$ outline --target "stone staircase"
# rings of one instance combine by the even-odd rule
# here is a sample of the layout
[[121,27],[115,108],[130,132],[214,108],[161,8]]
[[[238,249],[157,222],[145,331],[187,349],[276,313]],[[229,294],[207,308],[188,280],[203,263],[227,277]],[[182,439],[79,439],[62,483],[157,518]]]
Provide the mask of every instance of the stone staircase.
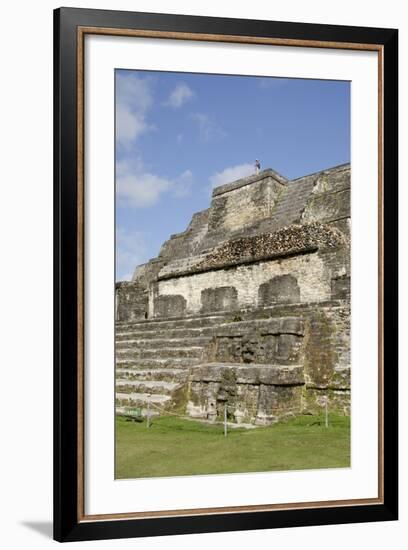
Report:
[[116,322],[116,409],[118,414],[126,414],[130,409],[139,408],[144,416],[149,408],[150,414],[157,414],[161,411],[173,409],[177,410],[177,406],[184,402],[187,383],[191,368],[207,361],[207,353],[213,340],[214,328],[224,321],[224,314],[166,320],[150,320],[128,323]]
[[[313,305],[290,304],[237,312],[217,313],[180,318],[143,320],[135,322],[116,322],[116,410],[119,415],[132,414],[131,410],[138,409],[142,415],[177,414],[213,421],[222,416],[226,404],[228,417],[238,423],[269,424],[288,415],[303,412],[310,414],[321,414],[323,400],[328,398],[331,409],[348,415],[350,384],[349,355],[344,351],[343,335],[347,333],[348,308],[329,301],[317,316]],[[338,350],[336,357],[327,356],[324,351],[330,346]],[[313,357],[313,363],[306,357]]]
[[219,415],[224,402],[228,402],[231,416],[238,422],[242,418],[250,418],[258,423],[267,423],[275,420],[272,409],[283,412],[299,409],[301,388],[304,384],[303,367],[298,361],[304,333],[304,322],[297,317],[251,318],[244,319],[230,313],[213,313],[194,317],[147,320],[129,323],[116,322],[116,410],[119,415],[131,414],[130,409],[139,409],[143,416],[165,413],[188,414],[193,417],[210,419]]

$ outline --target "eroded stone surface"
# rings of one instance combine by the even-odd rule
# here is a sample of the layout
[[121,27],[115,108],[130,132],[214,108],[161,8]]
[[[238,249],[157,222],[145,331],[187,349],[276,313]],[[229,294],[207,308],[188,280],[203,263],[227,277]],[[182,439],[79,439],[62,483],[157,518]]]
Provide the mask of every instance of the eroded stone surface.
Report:
[[300,289],[295,276],[289,274],[273,277],[268,281],[260,285],[258,292],[258,304],[261,306],[269,305],[277,303],[296,303],[300,302]]
[[154,302],[154,312],[155,316],[160,317],[168,318],[173,317],[181,317],[185,313],[186,307],[186,300],[184,296],[180,295],[163,295],[157,297]]
[[229,421],[266,425],[288,415],[302,413],[318,414],[324,410],[326,399],[330,410],[349,415],[350,405],[350,165],[344,165],[290,181],[271,170],[215,188],[209,209],[194,214],[185,232],[173,235],[163,244],[158,257],[136,268],[132,282],[116,283],[116,316],[117,405],[123,410],[135,404],[145,406],[147,392],[151,391],[151,403],[211,421],[222,417],[226,406]]

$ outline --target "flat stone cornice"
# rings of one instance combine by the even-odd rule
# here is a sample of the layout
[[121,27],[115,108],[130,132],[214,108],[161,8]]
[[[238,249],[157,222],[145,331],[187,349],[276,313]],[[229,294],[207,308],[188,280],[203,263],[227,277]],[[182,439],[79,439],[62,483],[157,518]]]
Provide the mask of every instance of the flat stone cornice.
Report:
[[213,191],[211,196],[215,197],[231,191],[259,181],[261,181],[267,178],[271,178],[283,185],[287,183],[288,179],[272,169],[267,169],[255,174],[251,175],[217,187]]

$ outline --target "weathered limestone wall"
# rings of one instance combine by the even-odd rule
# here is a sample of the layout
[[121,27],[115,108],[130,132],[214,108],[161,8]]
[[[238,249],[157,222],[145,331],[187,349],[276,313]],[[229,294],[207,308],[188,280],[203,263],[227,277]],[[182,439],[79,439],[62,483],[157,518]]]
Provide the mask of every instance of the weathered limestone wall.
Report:
[[225,404],[227,408],[227,418],[238,423],[251,422],[260,425],[270,424],[283,417],[301,412],[302,402],[303,371],[300,366],[280,367],[268,365],[239,365],[227,364],[209,364],[192,369],[189,387],[187,411],[191,417],[213,420],[223,417]]
[[164,262],[169,259],[191,256],[199,252],[208,230],[208,220],[210,212],[210,208],[203,211],[195,213],[187,229],[183,232],[171,236],[162,246],[158,257]]
[[307,315],[308,323],[308,337],[304,355],[304,364],[305,386],[303,392],[303,400],[302,407],[304,412],[313,413],[322,412],[322,399],[327,397],[330,409],[342,414],[350,414],[350,309],[349,304],[343,302],[319,309],[310,310]]
[[[132,283],[117,283],[117,320],[128,322],[143,321],[124,329],[126,336],[119,336],[119,364],[127,366],[121,374],[135,378],[130,385],[120,382],[131,394],[125,398],[140,403],[148,385],[170,391],[181,368],[187,370],[178,382],[185,397],[184,409],[193,416],[213,420],[222,416],[226,404],[230,420],[269,424],[286,415],[302,413],[317,414],[322,412],[327,399],[331,413],[350,414],[350,165],[344,165],[289,181],[270,169],[214,189],[210,208],[196,213],[185,231],[171,236],[163,245],[158,257],[136,268]],[[127,340],[132,329],[139,340],[136,348]],[[169,408],[175,399],[168,396]],[[140,386],[140,393],[130,390]],[[166,397],[157,395],[158,403]]]
[[209,363],[192,369],[189,393],[188,412],[193,416],[210,419],[216,414],[222,417],[223,406],[227,401],[230,418],[259,423],[268,423],[288,414],[304,413],[309,414],[321,414],[327,398],[330,411],[342,414],[350,414],[350,308],[346,302],[333,301],[322,304],[319,308],[316,304],[291,304],[275,306],[263,311],[264,317],[246,318],[242,321],[226,323],[216,328],[214,338],[206,354]]
[[158,274],[165,264],[163,260],[156,258],[144,264],[136,266],[133,277],[132,278],[132,282],[136,282],[145,289],[147,289],[151,281],[157,278]]
[[304,322],[300,318],[292,317],[261,319],[225,324],[218,328],[213,343],[213,362],[193,368],[191,373],[188,394],[187,411],[191,416],[213,420],[222,416],[226,404],[228,417],[237,422],[254,422],[258,424],[268,424],[287,414],[299,414],[302,409],[302,388],[304,384],[304,374],[302,365],[305,330]]
[[246,320],[234,323],[227,323],[218,329],[214,338],[213,347],[213,360],[222,363],[235,363],[281,365],[303,364],[303,354],[304,338],[308,328],[300,317],[272,317],[267,319]]
[[[156,317],[160,315],[160,310],[156,306],[156,301],[165,296],[182,296],[186,302],[185,314],[196,314],[210,311],[206,298],[209,293],[209,289],[229,288],[236,296],[235,300],[225,301],[226,310],[256,307],[278,302],[296,301],[302,303],[325,301],[331,298],[331,272],[326,267],[321,257],[316,252],[299,256],[238,266],[230,269],[223,269],[169,279],[161,280],[151,285],[150,294],[149,315]],[[284,291],[285,281],[282,276],[290,277],[291,285],[287,284]],[[282,294],[278,292],[280,286]],[[215,311],[223,307],[212,309]],[[275,291],[271,287],[275,286]]]
[[307,185],[307,180],[314,177],[314,181],[312,191],[309,196],[304,210],[301,217],[302,223],[311,221],[332,222],[343,220],[350,217],[350,167],[346,167],[333,171],[327,171],[316,176],[308,176],[295,181],[294,183],[299,186]]
[[140,320],[146,318],[148,313],[148,292],[146,288],[139,284],[134,282],[120,282],[116,284],[116,321],[123,322],[128,322]]
[[[238,236],[250,232],[257,231],[256,224],[268,223],[280,198],[284,193],[288,180],[273,170],[268,169],[257,175],[250,176],[214,189],[210,208],[194,214],[189,225],[185,231],[172,235],[162,246],[158,258],[152,261],[165,263],[174,259],[191,257],[225,240],[233,235]],[[133,279],[137,280],[139,275],[136,270]]]
[[292,225],[286,228],[282,228],[274,232],[259,235],[243,236],[235,239],[227,240],[205,252],[184,258],[175,258],[165,264],[158,272],[156,278],[159,280],[172,278],[183,275],[195,274],[206,271],[262,261],[313,252],[319,249],[328,251],[347,247],[347,238],[336,228],[316,223],[300,225]]
[[226,186],[216,189],[212,201],[208,227],[209,232],[230,232],[242,229],[253,224],[255,220],[261,220],[270,217],[274,207],[285,185],[269,175],[254,182],[233,188]]

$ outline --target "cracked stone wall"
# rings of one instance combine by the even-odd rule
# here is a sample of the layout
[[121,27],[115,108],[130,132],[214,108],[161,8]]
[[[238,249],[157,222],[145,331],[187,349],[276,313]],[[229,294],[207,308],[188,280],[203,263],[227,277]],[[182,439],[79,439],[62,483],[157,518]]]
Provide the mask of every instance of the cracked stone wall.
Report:
[[147,318],[149,306],[148,303],[148,291],[144,286],[134,282],[120,282],[116,284],[116,320],[125,322],[134,321]]
[[220,190],[214,196],[211,209],[208,228],[209,232],[229,232],[241,229],[253,224],[254,220],[259,220],[267,218],[271,216],[275,205],[280,195],[284,188],[284,185],[273,178],[269,176],[249,184],[233,189],[228,188]]
[[302,369],[298,367],[277,368],[266,365],[227,365],[210,365],[193,369],[189,390],[189,400],[187,406],[187,411],[190,416],[197,418],[205,418],[212,420],[223,417],[226,404],[228,419],[238,423],[245,422],[253,422],[259,425],[267,425],[282,417],[301,412],[303,377]]
[[[350,165],[343,165],[290,181],[269,169],[214,189],[210,207],[194,214],[186,230],[173,235],[163,244],[158,257],[135,269],[133,283],[117,283],[117,320],[127,322],[148,317],[151,328],[155,322],[170,319],[175,328],[178,319],[188,316],[198,316],[193,321],[199,326],[209,325],[196,333],[210,340],[192,369],[188,390],[188,413],[203,418],[217,418],[227,402],[229,417],[238,421],[248,420],[267,424],[282,416],[300,412],[313,414],[321,413],[327,398],[331,412],[350,413]],[[267,317],[272,325],[280,319],[296,319],[302,331],[282,330],[265,332],[261,327]]]
[[309,304],[299,305],[291,304],[276,306],[264,311],[266,316],[251,318],[224,324],[216,330],[208,363],[192,369],[188,397],[188,413],[193,417],[210,419],[222,418],[225,403],[229,418],[237,422],[254,422],[258,424],[267,424],[290,414],[322,414],[327,398],[330,412],[350,415],[350,310],[348,304],[331,302],[324,303],[319,309]]
[[[257,307],[264,304],[267,293],[261,285],[271,285],[274,278],[286,276],[297,282],[293,289],[291,300],[303,303],[324,301],[330,299],[332,290],[331,271],[326,266],[322,258],[316,253],[312,253],[273,261],[263,261],[252,264],[238,266],[230,269],[210,271],[187,276],[161,280],[152,284],[150,292],[151,314],[155,313],[154,304],[158,297],[176,295],[183,296],[186,301],[186,314],[197,314],[202,312],[204,304],[204,311],[209,311],[205,301],[203,305],[202,297],[212,289],[222,288],[227,286],[236,288],[236,309],[243,308]],[[269,292],[269,304],[273,296]],[[275,294],[277,302],[280,296]]]

